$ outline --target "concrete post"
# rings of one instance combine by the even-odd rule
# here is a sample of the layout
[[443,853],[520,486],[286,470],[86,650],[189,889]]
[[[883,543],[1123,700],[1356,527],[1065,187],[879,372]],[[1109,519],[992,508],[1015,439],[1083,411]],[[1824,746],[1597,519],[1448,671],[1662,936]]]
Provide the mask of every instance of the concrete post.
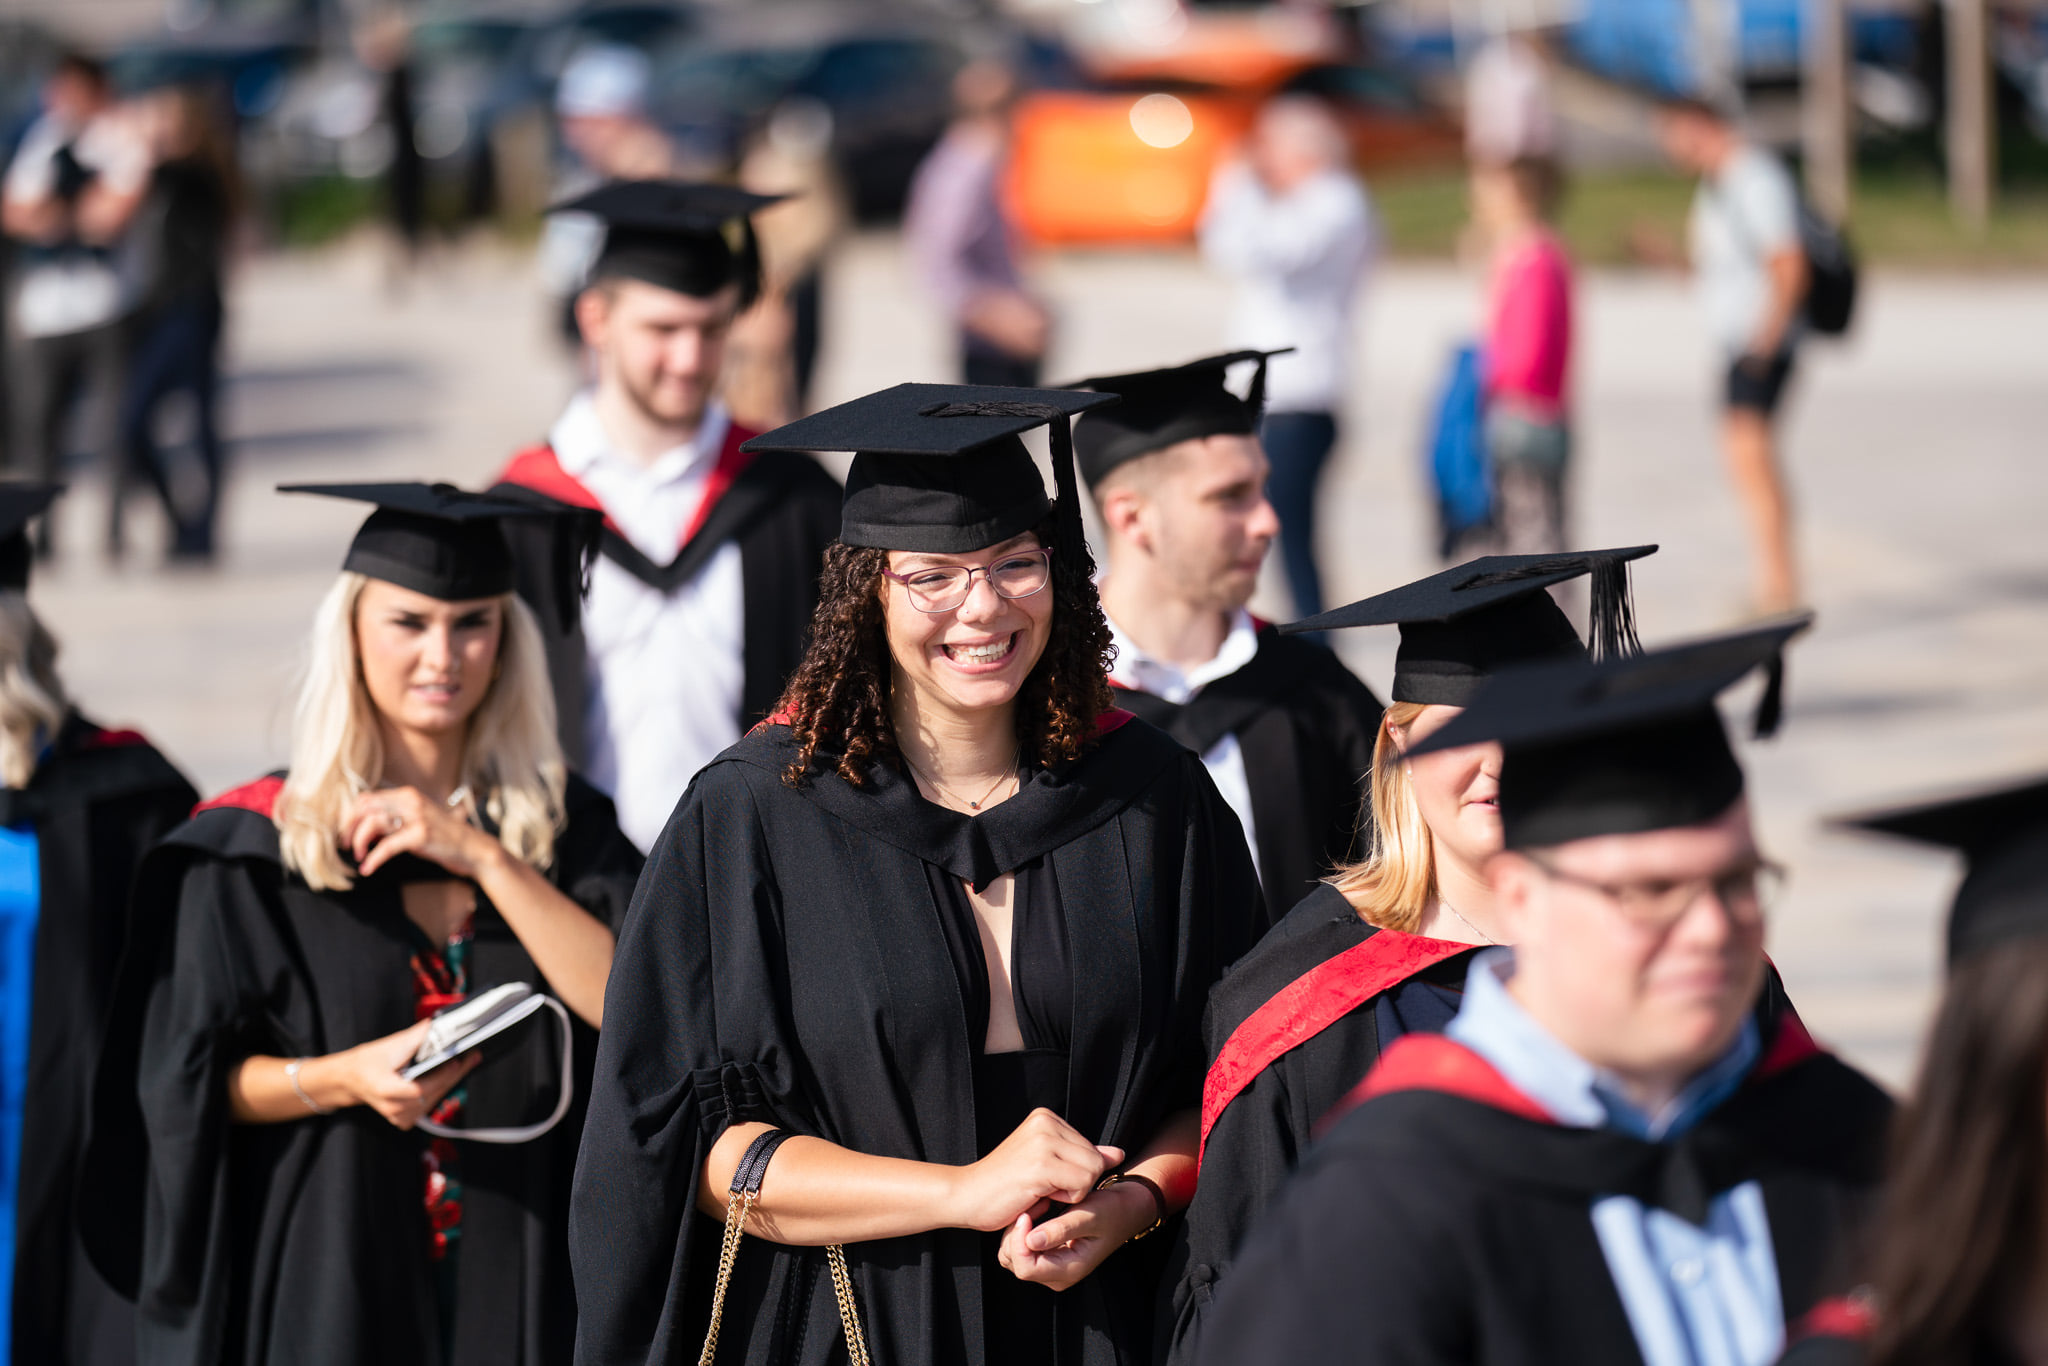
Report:
[[1806,184],[1809,199],[1821,213],[1837,224],[1845,222],[1851,209],[1855,154],[1854,115],[1850,89],[1851,53],[1843,0],[1807,0],[1803,16],[1803,126]]

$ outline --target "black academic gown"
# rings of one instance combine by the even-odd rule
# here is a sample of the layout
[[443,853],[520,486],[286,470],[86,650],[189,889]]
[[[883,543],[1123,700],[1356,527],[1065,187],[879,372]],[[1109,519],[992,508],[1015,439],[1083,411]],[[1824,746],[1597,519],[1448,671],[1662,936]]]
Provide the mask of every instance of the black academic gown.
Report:
[[1238,671],[1210,683],[1183,705],[1134,689],[1118,689],[1119,703],[1201,755],[1227,734],[1237,736],[1249,786],[1259,871],[1266,901],[1276,914],[1295,904],[1338,865],[1358,859],[1370,843],[1370,808],[1366,788],[1383,704],[1326,646],[1285,635],[1262,623],[1255,658]]
[[1202,1366],[1320,1361],[1497,1366],[1633,1365],[1642,1359],[1588,1213],[1596,1199],[1620,1193],[1699,1222],[1715,1196],[1749,1180],[1762,1187],[1787,1321],[1843,1287],[1850,1239],[1880,1181],[1891,1102],[1870,1080],[1813,1046],[1789,1012],[1777,1016],[1751,1081],[1685,1135],[1666,1143],[1555,1125],[1474,1054],[1443,1037],[1413,1036],[1387,1052],[1369,1098],[1335,1125],[1249,1242],[1206,1319],[1193,1359]]
[[[1202,1068],[1199,1017],[1210,983],[1263,929],[1264,912],[1241,831],[1196,758],[1154,729],[1129,718],[1067,771],[1035,773],[1015,796],[973,819],[928,802],[889,765],[876,765],[862,790],[827,772],[794,789],[782,779],[796,748],[785,726],[761,727],[699,773],[652,854],[619,944],[570,1224],[579,1304],[579,1366],[694,1360],[706,1329],[720,1227],[695,1209],[698,1178],[713,1141],[732,1123],[766,1121],[866,1153],[957,1165],[977,1160],[972,1030],[927,870],[982,884],[1041,857],[1057,881],[1074,977],[1066,1119],[1096,1141],[1137,1151],[1170,1115],[1197,1104]],[[981,1366],[983,1276],[980,1233],[945,1230],[847,1247],[873,1359],[894,1366]],[[747,1239],[740,1252],[718,1346],[721,1363],[822,1363],[843,1359],[838,1317],[822,1251]],[[1058,1297],[1062,1366],[1143,1361],[1148,1354],[1161,1239],[1121,1248],[1080,1286]]]
[[38,838],[40,897],[34,954],[26,1095],[19,1169],[12,1304],[12,1361],[19,1363],[114,1366],[134,1361],[133,1313],[85,1262],[75,1236],[71,1195],[80,1180],[79,1155],[85,1133],[90,1079],[125,933],[128,903],[138,866],[151,845],[185,818],[198,797],[182,775],[138,733],[103,729],[73,712],[24,790],[0,790],[0,825],[32,827]]
[[[138,1297],[140,1360],[153,1366],[536,1366],[570,1359],[574,1314],[564,1237],[569,1179],[581,1116],[580,1100],[554,1131],[522,1146],[461,1145],[464,1204],[452,1361],[444,1358],[423,1196],[422,1131],[402,1132],[366,1106],[270,1125],[234,1125],[228,1115],[226,1076],[248,1054],[320,1055],[397,1032],[415,1021],[414,938],[400,900],[400,874],[379,874],[345,893],[316,893],[282,868],[270,812],[275,778],[210,803],[151,855],[136,903],[134,939],[95,1085],[93,1143],[86,1162],[97,1183],[80,1204],[88,1250],[114,1286]],[[609,800],[573,777],[550,880],[602,922],[618,923],[641,860],[617,828]],[[466,1125],[526,1124],[546,1117],[559,1095],[559,1028],[547,1015],[511,1051],[470,1075]],[[469,969],[471,991],[511,981],[546,984],[496,909],[479,899]],[[596,1040],[577,1022],[575,1071],[586,1074]]]
[[[839,536],[842,488],[816,461],[798,452],[740,453],[738,446],[757,433],[732,425],[715,476],[721,486],[696,529],[667,564],[655,564],[608,523],[598,551],[646,584],[671,594],[693,579],[728,541],[739,544],[742,559],[743,675],[737,725],[744,732],[774,708],[787,680],[800,663],[816,602],[824,549]],[[585,763],[589,751],[584,730],[589,698],[586,643],[579,625],[563,626],[576,616],[556,601],[563,578],[555,570],[563,551],[559,527],[515,518],[504,522],[514,555],[520,595],[534,608],[543,628],[563,747],[572,766]],[[540,447],[515,457],[491,492],[517,496],[539,494],[571,505],[602,510],[600,501],[562,469],[550,448]]]
[[[1174,1239],[1161,1337],[1173,1361],[1190,1357],[1196,1329],[1243,1240],[1278,1195],[1328,1114],[1354,1089],[1390,1045],[1408,1029],[1440,1030],[1453,1015],[1474,948],[1374,928],[1363,920],[1335,887],[1322,883],[1232,967],[1211,994],[1204,1028],[1211,1075],[1203,1103],[1207,1131],[1197,1192]],[[1324,1005],[1335,1017],[1298,1042],[1290,1042],[1303,1016]],[[1349,954],[1358,967],[1333,978],[1317,971]]]

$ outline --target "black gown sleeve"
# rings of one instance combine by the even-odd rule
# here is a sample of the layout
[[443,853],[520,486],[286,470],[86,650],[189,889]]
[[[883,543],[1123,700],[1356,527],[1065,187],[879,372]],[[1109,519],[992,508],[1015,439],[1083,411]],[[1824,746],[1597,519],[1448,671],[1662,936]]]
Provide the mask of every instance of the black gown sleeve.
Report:
[[1474,1345],[1467,1295],[1475,1270],[1455,1231],[1461,1218],[1477,1221],[1480,1211],[1458,1211],[1448,1185],[1423,1164],[1379,1160],[1368,1146],[1346,1141],[1358,1128],[1353,1124],[1318,1149],[1263,1223],[1252,1234],[1205,1320],[1191,1359],[1195,1366],[1251,1366],[1349,1360],[1381,1366],[1459,1366],[1473,1359]]
[[699,774],[656,844],[627,912],[616,950],[570,1211],[569,1241],[578,1299],[577,1363],[588,1366],[695,1359],[706,1324],[703,1286],[717,1255],[717,1226],[696,1213],[695,1197],[704,1163],[717,1137],[732,1124],[762,1120],[804,1130],[795,1054],[787,1039],[784,974],[777,971],[780,901],[750,789],[736,764],[717,764]]
[[565,799],[569,818],[556,843],[555,881],[564,894],[616,933],[623,922],[646,859],[619,828],[614,803],[600,791],[572,774]]
[[237,928],[253,910],[260,924],[262,897],[253,880],[258,871],[243,863],[201,858],[187,863],[176,894],[174,925],[162,928],[162,949],[143,999],[135,1088],[149,1154],[137,1297],[148,1361],[165,1366],[204,1366],[225,1359],[238,1248],[231,1210],[228,1076],[240,1059],[262,1048],[277,1052],[286,1041],[267,1038],[262,1014],[239,967],[247,956],[236,942]]

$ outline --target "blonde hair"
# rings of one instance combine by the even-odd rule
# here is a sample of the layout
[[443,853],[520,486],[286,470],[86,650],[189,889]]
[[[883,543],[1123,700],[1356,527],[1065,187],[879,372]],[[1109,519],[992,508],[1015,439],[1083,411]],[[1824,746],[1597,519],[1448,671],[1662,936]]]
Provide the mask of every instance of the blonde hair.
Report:
[[41,747],[53,737],[68,713],[68,703],[55,669],[58,646],[19,590],[0,591],[0,780],[7,788],[25,788],[32,779]]
[[[368,577],[344,571],[318,608],[294,718],[290,768],[274,812],[284,864],[318,891],[344,890],[354,879],[337,843],[353,799],[382,784],[384,759],[381,730],[361,672],[355,617]],[[555,837],[565,822],[566,767],[557,736],[555,707],[538,626],[528,606],[510,593],[498,597],[503,623],[496,674],[469,723],[460,774],[477,810],[496,825],[501,842],[517,857],[540,869],[552,863]]]
[[1371,799],[1375,826],[1371,848],[1366,859],[1339,869],[1328,879],[1365,920],[1381,928],[1411,933],[1417,929],[1436,891],[1433,838],[1423,818],[1393,732],[1406,729],[1423,713],[1426,703],[1395,702],[1386,709],[1375,742],[1371,780]]

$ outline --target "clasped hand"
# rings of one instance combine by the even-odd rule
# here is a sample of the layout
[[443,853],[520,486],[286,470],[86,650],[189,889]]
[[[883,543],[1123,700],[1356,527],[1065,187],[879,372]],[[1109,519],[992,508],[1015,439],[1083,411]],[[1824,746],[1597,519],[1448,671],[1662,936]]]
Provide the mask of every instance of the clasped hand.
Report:
[[360,875],[367,877],[400,853],[410,853],[439,865],[458,878],[476,878],[482,860],[502,848],[491,836],[468,822],[458,810],[431,800],[412,786],[361,793],[354,801],[343,824],[341,843],[355,858]]
[[[1124,1184],[1097,1191],[1096,1184],[1126,1157],[1121,1148],[1094,1144],[1051,1110],[1037,1109],[989,1155],[963,1169],[960,1194],[963,1226],[1003,1234],[997,1261],[1021,1280],[1063,1290],[1081,1281],[1118,1247],[1151,1224],[1154,1214],[1151,1198],[1141,1186]],[[1054,1218],[1045,1219],[1054,1204],[1069,1207]]]

